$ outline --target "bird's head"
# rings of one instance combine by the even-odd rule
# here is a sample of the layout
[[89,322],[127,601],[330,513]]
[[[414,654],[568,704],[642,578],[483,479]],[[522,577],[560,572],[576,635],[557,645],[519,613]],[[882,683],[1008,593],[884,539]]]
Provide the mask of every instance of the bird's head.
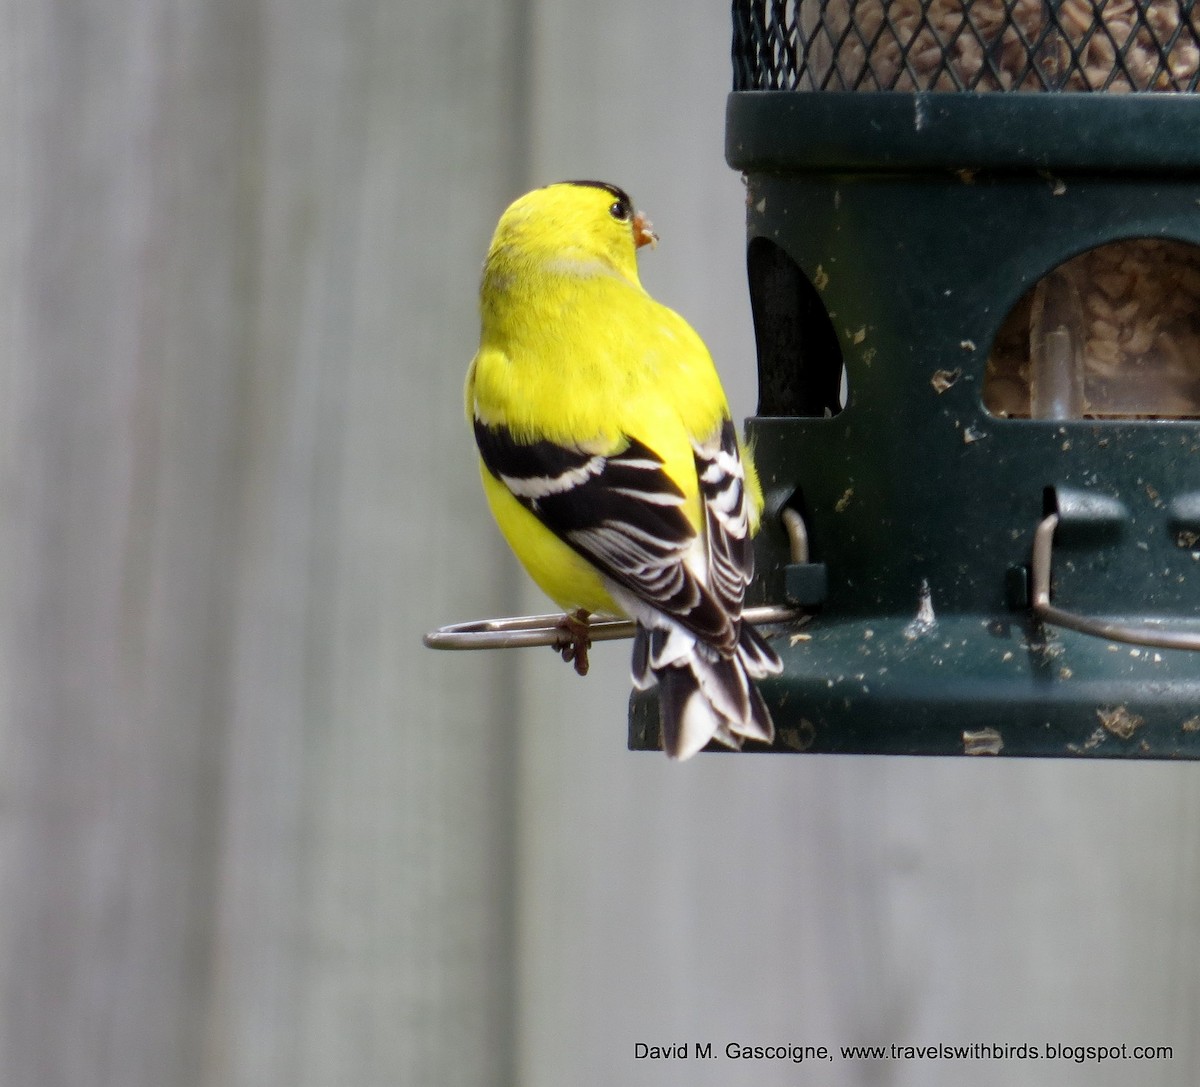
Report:
[[623,190],[606,182],[590,181],[564,181],[532,191],[514,202],[501,217],[492,245],[492,254],[505,253],[509,259],[537,262],[540,266],[569,272],[599,265],[638,284],[636,252],[639,247],[658,243],[650,221],[633,207],[631,199]]

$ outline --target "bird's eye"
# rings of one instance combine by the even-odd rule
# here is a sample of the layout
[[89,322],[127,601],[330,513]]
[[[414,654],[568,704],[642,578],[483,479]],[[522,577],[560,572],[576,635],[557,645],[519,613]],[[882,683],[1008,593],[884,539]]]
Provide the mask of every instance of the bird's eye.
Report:
[[624,223],[629,221],[632,215],[632,209],[629,203],[623,199],[618,199],[609,207],[609,213],[616,221]]

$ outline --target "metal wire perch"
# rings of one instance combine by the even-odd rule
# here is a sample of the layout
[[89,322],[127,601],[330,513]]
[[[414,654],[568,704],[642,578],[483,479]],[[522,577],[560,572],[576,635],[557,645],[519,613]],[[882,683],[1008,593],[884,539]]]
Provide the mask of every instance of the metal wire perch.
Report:
[[[443,650],[476,650],[551,646],[561,650],[565,643],[561,613],[473,620],[441,627],[423,636],[425,647]],[[631,620],[617,616],[595,615],[588,620],[588,636],[592,642],[633,638],[637,625]],[[805,609],[785,605],[768,605],[744,609],[743,619],[753,625],[795,622],[807,616]],[[792,562],[801,564],[809,562],[808,538],[803,520],[794,510],[785,509],[781,518],[788,535]]]

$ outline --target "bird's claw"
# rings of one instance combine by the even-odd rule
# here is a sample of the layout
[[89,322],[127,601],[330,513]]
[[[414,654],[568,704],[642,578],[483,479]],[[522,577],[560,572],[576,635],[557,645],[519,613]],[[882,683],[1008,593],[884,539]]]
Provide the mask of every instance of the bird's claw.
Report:
[[572,663],[577,674],[584,677],[589,671],[588,653],[591,643],[588,619],[590,614],[584,609],[578,609],[576,612],[564,615],[558,622],[558,638],[554,646],[560,653],[564,661]]

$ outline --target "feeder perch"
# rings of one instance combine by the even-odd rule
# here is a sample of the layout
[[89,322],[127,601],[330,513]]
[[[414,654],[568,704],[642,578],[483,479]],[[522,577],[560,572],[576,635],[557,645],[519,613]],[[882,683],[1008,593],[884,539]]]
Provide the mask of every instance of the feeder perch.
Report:
[[[811,616],[809,623],[775,628],[784,674],[761,685],[777,725],[776,751],[1166,758],[1200,758],[1200,409],[1200,14],[1177,0],[734,0],[734,88],[727,105],[726,158],[747,180],[749,293],[758,349],[759,407],[748,428],[768,498],[752,604],[787,603]],[[630,747],[660,745],[653,690],[631,701]],[[811,552],[798,562],[787,540],[799,520]]]

